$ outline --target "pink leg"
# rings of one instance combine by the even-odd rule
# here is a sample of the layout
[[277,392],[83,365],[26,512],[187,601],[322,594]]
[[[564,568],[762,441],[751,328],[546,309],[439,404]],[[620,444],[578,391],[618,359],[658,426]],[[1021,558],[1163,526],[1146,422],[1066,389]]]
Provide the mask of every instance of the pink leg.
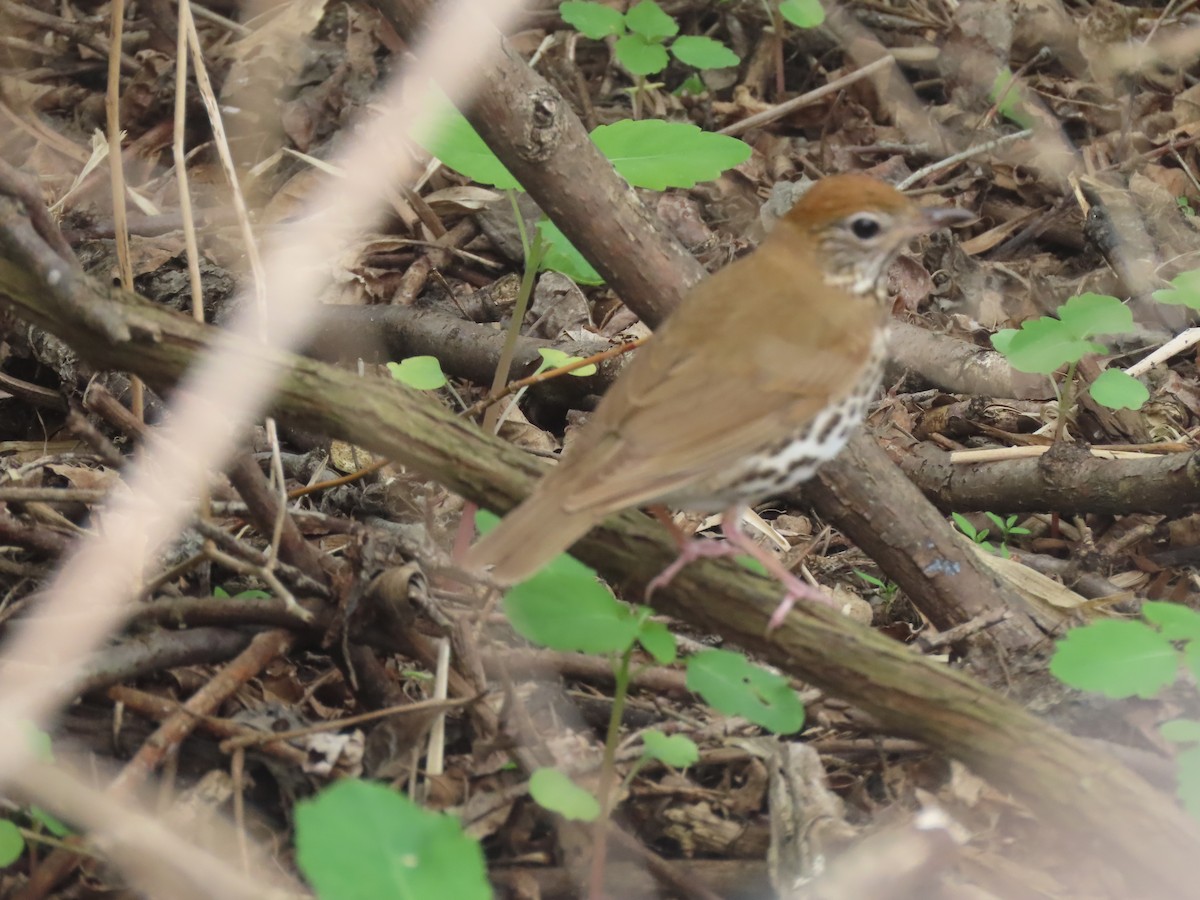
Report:
[[729,546],[752,557],[763,565],[767,572],[780,581],[786,590],[784,598],[771,616],[768,625],[768,632],[780,626],[797,600],[803,600],[835,606],[834,601],[824,592],[807,584],[788,570],[774,554],[755,543],[741,528],[741,507],[727,509],[722,517],[722,531]]
[[680,535],[679,555],[647,585],[645,593],[647,602],[654,591],[669,584],[684,567],[694,561],[705,558],[712,559],[735,555],[740,551],[730,546],[729,541],[720,541],[702,538],[690,538]]
[[772,615],[768,625],[768,631],[778,627],[797,600],[807,600],[833,606],[833,601],[825,593],[805,583],[790,572],[773,554],[757,545],[740,527],[743,507],[737,506],[727,509],[722,516],[722,532],[726,540],[721,542],[700,538],[687,538],[667,518],[664,522],[675,532],[680,544],[679,556],[648,584],[646,591],[647,600],[656,589],[666,585],[688,564],[701,558],[715,558],[745,554],[760,562],[769,573],[783,584],[786,590],[785,597]]

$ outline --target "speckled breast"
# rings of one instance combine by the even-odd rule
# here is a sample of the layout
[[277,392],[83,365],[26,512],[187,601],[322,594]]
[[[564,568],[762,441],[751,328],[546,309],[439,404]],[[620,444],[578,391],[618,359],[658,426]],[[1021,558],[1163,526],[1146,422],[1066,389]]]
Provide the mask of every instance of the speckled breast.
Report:
[[786,492],[812,477],[821,464],[837,456],[864,420],[869,405],[880,387],[886,354],[887,332],[882,329],[873,343],[871,354],[856,383],[835,403],[828,405],[804,426],[786,437],[747,456],[718,475],[664,498],[666,505],[705,512],[718,512],[736,504],[753,504],[769,497]]

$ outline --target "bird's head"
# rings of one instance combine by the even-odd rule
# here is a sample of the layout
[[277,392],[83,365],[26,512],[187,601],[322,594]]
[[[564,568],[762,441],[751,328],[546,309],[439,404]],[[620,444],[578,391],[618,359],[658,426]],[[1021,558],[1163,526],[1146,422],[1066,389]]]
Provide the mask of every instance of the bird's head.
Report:
[[890,262],[914,237],[974,218],[970,212],[950,207],[932,208],[920,206],[891,186],[871,176],[856,173],[831,176],[821,179],[808,189],[776,228],[783,240],[801,240],[811,247],[828,283],[857,294],[877,294]]

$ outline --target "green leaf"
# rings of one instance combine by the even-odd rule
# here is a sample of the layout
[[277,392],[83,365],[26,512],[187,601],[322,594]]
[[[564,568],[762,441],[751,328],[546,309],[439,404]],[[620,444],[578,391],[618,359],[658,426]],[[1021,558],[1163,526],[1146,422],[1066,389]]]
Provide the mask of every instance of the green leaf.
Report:
[[625,22],[623,14],[618,10],[600,3],[583,0],[568,0],[559,5],[559,12],[564,21],[588,38],[599,40],[611,35],[619,35],[625,32]]
[[297,864],[322,900],[375,900],[382,897],[405,898],[446,897],[467,900],[487,900],[492,896],[481,847],[476,841],[464,835],[457,819],[424,810],[406,797],[380,785],[346,778],[323,791],[314,799],[297,803],[295,817]]
[[1088,292],[1068,299],[1057,311],[1057,316],[1070,330],[1075,337],[1082,339],[1096,335],[1125,333],[1133,329],[1134,322],[1132,313],[1129,308],[1116,297]]
[[6,819],[0,819],[0,867],[6,867],[17,861],[25,851],[25,841],[17,826],[12,822]]
[[1183,660],[1185,665],[1195,678],[1200,678],[1200,641],[1190,640],[1184,647],[1182,653]]
[[1195,819],[1200,819],[1200,747],[1193,747],[1179,753],[1176,759],[1178,783],[1177,794],[1183,804],[1186,811]]
[[[537,803],[543,807],[573,821],[594,821],[600,815],[600,806],[595,797],[572,781],[564,774],[554,768],[542,768],[533,773],[529,782],[530,794]],[[449,894],[439,894],[435,896],[454,896]]]
[[779,11],[785,20],[800,28],[813,28],[822,24],[825,18],[825,14],[819,0],[783,0],[779,6]]
[[536,225],[546,250],[542,257],[540,269],[560,272],[579,284],[597,285],[605,283],[603,279],[553,222],[543,216]]
[[72,830],[60,820],[37,805],[31,805],[28,810],[30,819],[38,823],[50,833],[59,838],[65,838],[73,834]]
[[952,513],[952,519],[961,532],[970,539],[977,543],[987,536],[987,529],[980,533],[970,521],[963,515],[959,513]]
[[719,712],[729,715],[738,715],[777,734],[790,734],[800,730],[804,723],[804,708],[786,678],[749,663],[742,654],[721,650],[710,650],[699,653],[688,660],[686,681],[688,689],[700,694],[706,702]]
[[1177,719],[1162,723],[1159,727],[1160,734],[1164,739],[1176,743],[1200,743],[1200,722],[1187,719]]
[[1097,692],[1116,699],[1134,696],[1149,698],[1174,681],[1179,667],[1179,655],[1166,637],[1143,623],[1134,621],[1105,620],[1072,630],[1059,642],[1050,664],[1050,672],[1065,683],[1079,689]]
[[1200,613],[1180,604],[1160,601],[1145,601],[1142,606],[1141,614],[1149,622],[1156,625],[1166,639],[1173,641],[1195,640],[1200,639]]
[[644,755],[676,768],[683,769],[699,761],[698,745],[684,735],[674,735],[670,736],[658,731],[651,730],[643,733]]
[[690,188],[699,182],[715,179],[725,170],[741,163],[751,156],[751,147],[738,139],[703,131],[693,124],[658,120],[627,120],[595,128],[591,137],[621,175],[634,186],[662,191],[669,187]]
[[630,648],[641,630],[638,618],[629,608],[618,602],[606,588],[598,582],[592,570],[566,554],[560,554],[534,576],[512,587],[505,595],[503,605],[512,627],[525,638],[553,650],[593,653],[622,653]]
[[661,665],[669,665],[675,661],[677,654],[676,640],[674,636],[666,625],[660,622],[644,621],[638,634],[638,641],[644,648]]
[[[580,357],[573,356],[554,348],[542,348],[537,350],[545,362],[548,369],[556,369],[580,361]],[[593,375],[599,370],[595,364],[589,364],[567,373],[579,377],[584,377]]]
[[626,34],[617,39],[615,46],[615,55],[622,65],[635,76],[648,76],[661,71],[668,65],[670,60],[666,49],[660,44],[652,42],[639,34]]
[[748,555],[742,554],[734,557],[734,561],[749,571],[764,577],[770,577],[765,564],[760,560]]
[[1012,340],[1018,332],[1016,329],[1002,329],[991,336],[991,342],[995,350],[1007,357]]
[[683,36],[676,39],[671,46],[670,51],[681,62],[699,69],[718,69],[736,66],[740,63],[740,58],[731,50],[719,41],[704,36]]
[[678,33],[679,24],[653,0],[643,0],[629,9],[625,16],[625,23],[630,30],[650,41],[661,41]]
[[435,89],[433,102],[440,115],[426,136],[415,137],[418,144],[448,167],[474,181],[501,189],[523,190],[520,184],[495,155],[466,119],[450,102],[443,93]]
[[393,378],[411,388],[418,390],[435,390],[446,385],[447,381],[436,356],[414,356],[406,359],[399,363],[389,362],[387,367]]
[[884,582],[879,578],[870,574],[854,568],[852,572],[869,585],[877,589],[881,590],[885,588]]
[[1170,283],[1172,288],[1154,291],[1152,295],[1155,300],[1162,303],[1172,305],[1183,305],[1193,309],[1200,309],[1200,268],[1179,274]]
[[997,74],[990,93],[990,99],[994,102],[998,102],[997,111],[1004,117],[1024,128],[1032,128],[1033,121],[1024,108],[1023,99],[1018,85],[1009,88],[1014,76],[1008,68],[1003,68]]
[[692,74],[672,93],[677,96],[687,93],[698,96],[704,94],[707,90],[705,83],[697,74]]
[[1100,404],[1113,409],[1139,409],[1149,398],[1149,391],[1139,380],[1118,369],[1107,369],[1099,375],[1089,388],[1090,395]]
[[1101,345],[1079,339],[1061,320],[1050,317],[1042,317],[1024,322],[1021,328],[1011,339],[1004,354],[1014,368],[1027,373],[1050,374],[1064,364],[1077,362],[1084,354],[1100,352],[1104,349]]
[[482,509],[478,509],[475,514],[474,520],[476,528],[479,534],[483,535],[489,532],[497,526],[501,520],[500,517],[491,512]]

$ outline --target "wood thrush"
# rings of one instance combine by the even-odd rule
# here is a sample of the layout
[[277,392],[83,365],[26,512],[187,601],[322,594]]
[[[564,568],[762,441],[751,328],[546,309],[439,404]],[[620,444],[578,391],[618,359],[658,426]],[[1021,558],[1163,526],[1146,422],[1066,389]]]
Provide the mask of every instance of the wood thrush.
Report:
[[557,467],[541,481],[529,498],[469,550],[463,563],[470,568],[492,567],[491,576],[503,585],[527,578],[607,516],[630,506],[659,504],[722,514],[724,542],[693,540],[649,589],[666,582],[690,559],[744,551],[758,559],[785,584],[788,594],[771,620],[774,627],[798,598],[829,602],[741,532],[739,522],[748,505],[795,487],[840,451],[861,421],[882,377],[889,312],[885,277],[890,261],[915,237],[973,216],[954,208],[922,208],[887,184],[860,173],[826,177],[812,186],[755,250],[696,285],[611,387]]

